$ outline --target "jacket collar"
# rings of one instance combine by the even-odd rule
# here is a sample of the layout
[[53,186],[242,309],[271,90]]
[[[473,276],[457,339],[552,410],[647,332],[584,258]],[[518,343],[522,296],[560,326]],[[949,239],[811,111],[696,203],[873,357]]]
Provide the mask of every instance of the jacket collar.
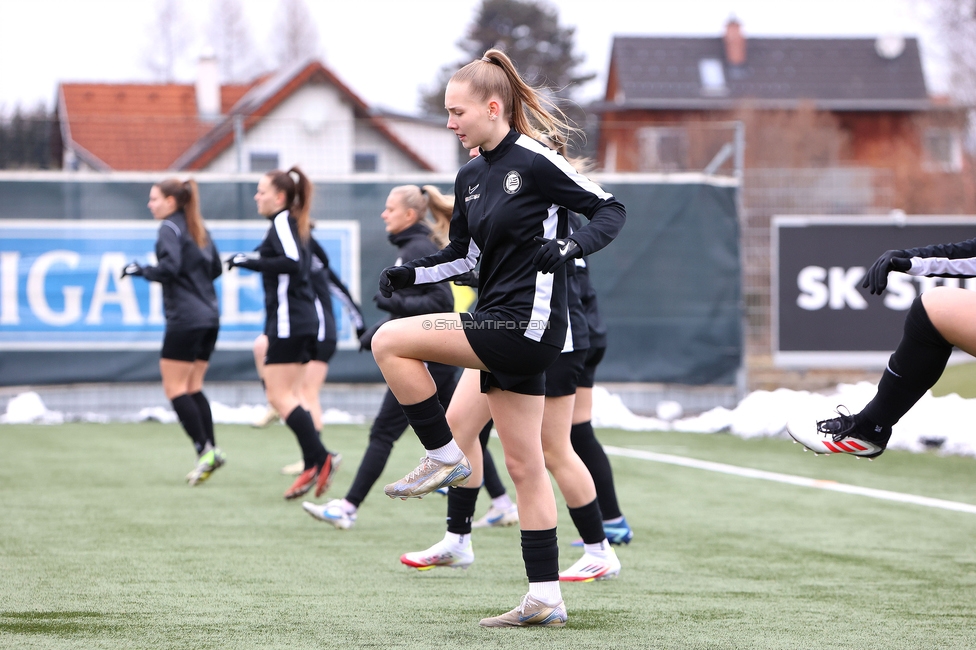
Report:
[[412,239],[419,237],[429,237],[431,233],[430,228],[424,223],[420,221],[397,233],[388,235],[388,239],[393,245],[398,247],[402,246]]
[[490,163],[501,158],[510,151],[521,134],[513,128],[509,132],[501,142],[493,150],[489,151],[479,148],[481,155]]

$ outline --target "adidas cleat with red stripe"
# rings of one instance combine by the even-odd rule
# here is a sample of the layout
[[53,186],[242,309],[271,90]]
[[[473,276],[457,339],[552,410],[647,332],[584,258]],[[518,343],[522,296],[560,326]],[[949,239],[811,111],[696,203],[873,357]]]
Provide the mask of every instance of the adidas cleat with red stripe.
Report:
[[[787,424],[787,431],[794,441],[817,454],[848,454],[858,457],[872,459],[882,454],[891,433],[890,427],[873,426],[869,423],[859,423],[854,415],[839,413],[838,417],[816,422],[815,426],[808,422],[791,422]],[[885,440],[880,445],[878,440]]]
[[568,569],[559,573],[559,580],[565,582],[589,582],[614,578],[620,574],[621,564],[612,548],[607,544],[602,557],[592,553],[586,552],[581,558]]
[[406,553],[400,557],[400,562],[407,566],[415,568],[421,571],[429,570],[438,567],[456,568],[467,569],[474,561],[474,555],[469,536],[467,543],[460,548],[450,543],[445,539],[423,551]]

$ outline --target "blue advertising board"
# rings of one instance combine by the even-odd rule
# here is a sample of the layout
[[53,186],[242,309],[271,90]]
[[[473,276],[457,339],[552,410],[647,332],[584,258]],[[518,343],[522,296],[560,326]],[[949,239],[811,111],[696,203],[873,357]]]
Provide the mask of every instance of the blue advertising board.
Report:
[[[121,269],[132,260],[148,265],[155,262],[154,249],[159,223],[128,221],[46,221],[0,220],[0,350],[152,350],[160,347],[165,326],[161,285],[136,276],[120,279]],[[217,350],[250,350],[255,337],[264,329],[264,298],[260,274],[237,267],[222,274],[215,284],[221,312],[221,326]],[[347,285],[358,303],[360,292],[360,232],[358,220],[332,221],[318,220],[313,234],[328,254],[332,268]],[[264,237],[269,224],[264,221],[213,221],[207,225],[224,261],[233,253],[253,250]],[[358,350],[358,343],[344,307],[333,300],[340,348]]]

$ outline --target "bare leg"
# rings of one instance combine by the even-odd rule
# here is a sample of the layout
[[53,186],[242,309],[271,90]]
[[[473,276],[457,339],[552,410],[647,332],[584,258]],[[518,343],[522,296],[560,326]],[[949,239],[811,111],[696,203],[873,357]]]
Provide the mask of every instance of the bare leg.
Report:
[[320,361],[310,361],[305,366],[305,375],[302,385],[302,404],[309,412],[318,431],[322,429],[322,410],[319,396],[321,387],[326,379],[328,371],[328,364]]

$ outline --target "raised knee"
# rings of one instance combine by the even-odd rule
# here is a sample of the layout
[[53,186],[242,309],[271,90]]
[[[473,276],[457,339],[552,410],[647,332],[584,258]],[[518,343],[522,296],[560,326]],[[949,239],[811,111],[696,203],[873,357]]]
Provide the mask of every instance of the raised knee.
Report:
[[378,360],[390,356],[394,338],[392,328],[388,324],[384,324],[375,333],[371,341],[371,348],[374,358]]

